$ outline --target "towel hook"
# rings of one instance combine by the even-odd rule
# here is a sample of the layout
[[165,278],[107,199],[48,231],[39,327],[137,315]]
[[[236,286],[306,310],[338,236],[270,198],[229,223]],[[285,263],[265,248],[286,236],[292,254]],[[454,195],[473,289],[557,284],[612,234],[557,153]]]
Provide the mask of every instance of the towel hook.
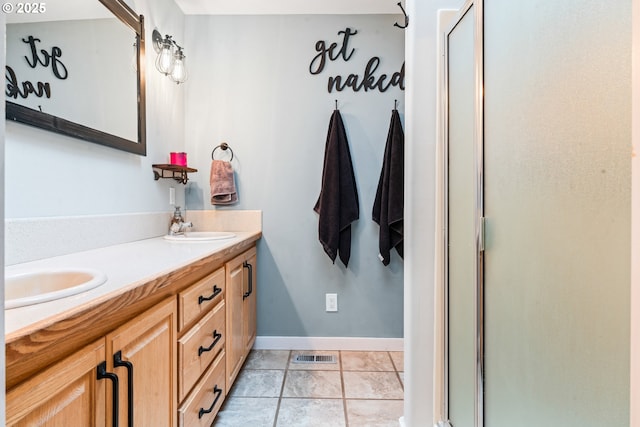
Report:
[[229,150],[231,154],[230,162],[231,161],[232,161],[234,156],[233,152],[231,148],[226,142],[222,142],[221,144],[217,146],[212,150],[212,154],[211,155],[213,161],[214,159],[214,155],[215,151],[219,148],[223,150],[224,151]]
[[397,4],[400,8],[401,9],[404,16],[404,26],[402,26],[396,22],[394,25],[396,27],[403,29],[407,28],[409,23],[409,19],[400,1]]
[[335,99],[335,110],[338,110],[338,101],[339,100]]
[[394,102],[394,110],[397,110],[397,99],[395,99]]

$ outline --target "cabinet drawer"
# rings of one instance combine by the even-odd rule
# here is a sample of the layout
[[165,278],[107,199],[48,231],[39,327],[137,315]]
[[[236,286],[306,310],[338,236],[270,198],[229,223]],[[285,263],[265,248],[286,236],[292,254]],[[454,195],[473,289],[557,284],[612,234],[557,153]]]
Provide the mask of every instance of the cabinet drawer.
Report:
[[205,375],[190,394],[178,411],[178,417],[179,427],[210,427],[224,400],[226,394],[225,385],[225,352],[222,351],[212,365]]
[[225,273],[224,268],[220,268],[213,273],[207,276],[185,290],[179,293],[178,298],[178,316],[178,330],[182,331],[184,327],[188,325],[203,314],[206,313],[223,299],[225,291]]
[[225,302],[221,301],[218,305],[187,332],[178,342],[178,387],[179,401],[185,396],[197,381],[201,375],[225,346]]

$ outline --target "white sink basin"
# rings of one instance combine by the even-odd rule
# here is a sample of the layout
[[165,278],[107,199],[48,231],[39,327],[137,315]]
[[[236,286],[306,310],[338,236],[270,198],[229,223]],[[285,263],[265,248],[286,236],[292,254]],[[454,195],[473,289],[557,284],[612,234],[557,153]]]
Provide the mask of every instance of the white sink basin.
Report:
[[206,241],[227,239],[236,237],[236,234],[231,232],[209,231],[193,231],[178,235],[165,235],[164,238],[168,240],[175,241],[181,241],[185,242],[190,241]]
[[94,288],[104,283],[107,279],[106,275],[98,271],[89,269],[62,269],[60,270],[45,270],[26,273],[5,277],[5,309],[8,309],[30,305],[58,299],[80,293]]

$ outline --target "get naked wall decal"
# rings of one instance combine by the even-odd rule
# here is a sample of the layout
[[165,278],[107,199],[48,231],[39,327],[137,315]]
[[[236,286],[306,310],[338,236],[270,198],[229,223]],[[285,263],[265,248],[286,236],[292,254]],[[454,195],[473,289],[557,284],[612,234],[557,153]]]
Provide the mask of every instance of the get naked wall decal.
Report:
[[[45,68],[50,67],[55,77],[61,80],[67,79],[68,73],[65,64],[59,59],[62,55],[62,51],[58,46],[53,46],[50,52],[44,49],[39,50],[36,44],[41,42],[41,40],[30,35],[26,38],[21,38],[22,42],[28,44],[31,58],[25,55],[24,58],[31,69],[35,69],[39,65]],[[31,93],[38,97],[42,97],[51,98],[51,86],[49,82],[44,82],[38,81],[35,85],[29,81],[19,82],[15,72],[12,67],[6,64],[6,84],[5,93],[7,97],[17,99],[18,97],[27,98]]]
[[[398,87],[404,91],[405,87],[404,83],[405,71],[404,60],[399,71],[394,72],[390,77],[386,74],[381,74],[376,77],[376,72],[381,62],[380,56],[374,56],[369,59],[362,75],[352,73],[345,77],[341,75],[337,75],[328,77],[327,89],[330,94],[335,90],[340,92],[346,89],[351,88],[354,92],[358,92],[362,90],[366,92],[373,91],[385,92],[391,87]],[[344,30],[338,31],[337,35],[341,37],[341,41],[331,43],[328,47],[326,41],[322,40],[318,40],[315,45],[315,51],[318,52],[311,61],[309,67],[309,72],[313,75],[317,75],[323,72],[327,63],[341,59],[347,63],[353,56],[356,50],[355,48],[349,49],[349,43],[354,36],[358,34],[357,30],[353,30],[348,27]]]

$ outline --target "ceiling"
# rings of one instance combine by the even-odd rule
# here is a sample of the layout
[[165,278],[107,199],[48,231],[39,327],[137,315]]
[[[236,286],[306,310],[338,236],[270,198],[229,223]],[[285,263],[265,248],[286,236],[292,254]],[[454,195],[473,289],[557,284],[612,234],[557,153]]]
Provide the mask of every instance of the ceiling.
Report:
[[[174,0],[185,15],[274,15],[307,14],[403,14],[397,4],[399,0]],[[6,23],[67,20],[111,17],[110,13],[97,1],[75,0],[47,0],[46,5],[46,13],[40,14],[29,14],[5,13]],[[129,4],[136,4],[131,0],[124,0]]]
[[237,15],[308,14],[403,14],[397,4],[399,0],[174,0],[185,15]]

